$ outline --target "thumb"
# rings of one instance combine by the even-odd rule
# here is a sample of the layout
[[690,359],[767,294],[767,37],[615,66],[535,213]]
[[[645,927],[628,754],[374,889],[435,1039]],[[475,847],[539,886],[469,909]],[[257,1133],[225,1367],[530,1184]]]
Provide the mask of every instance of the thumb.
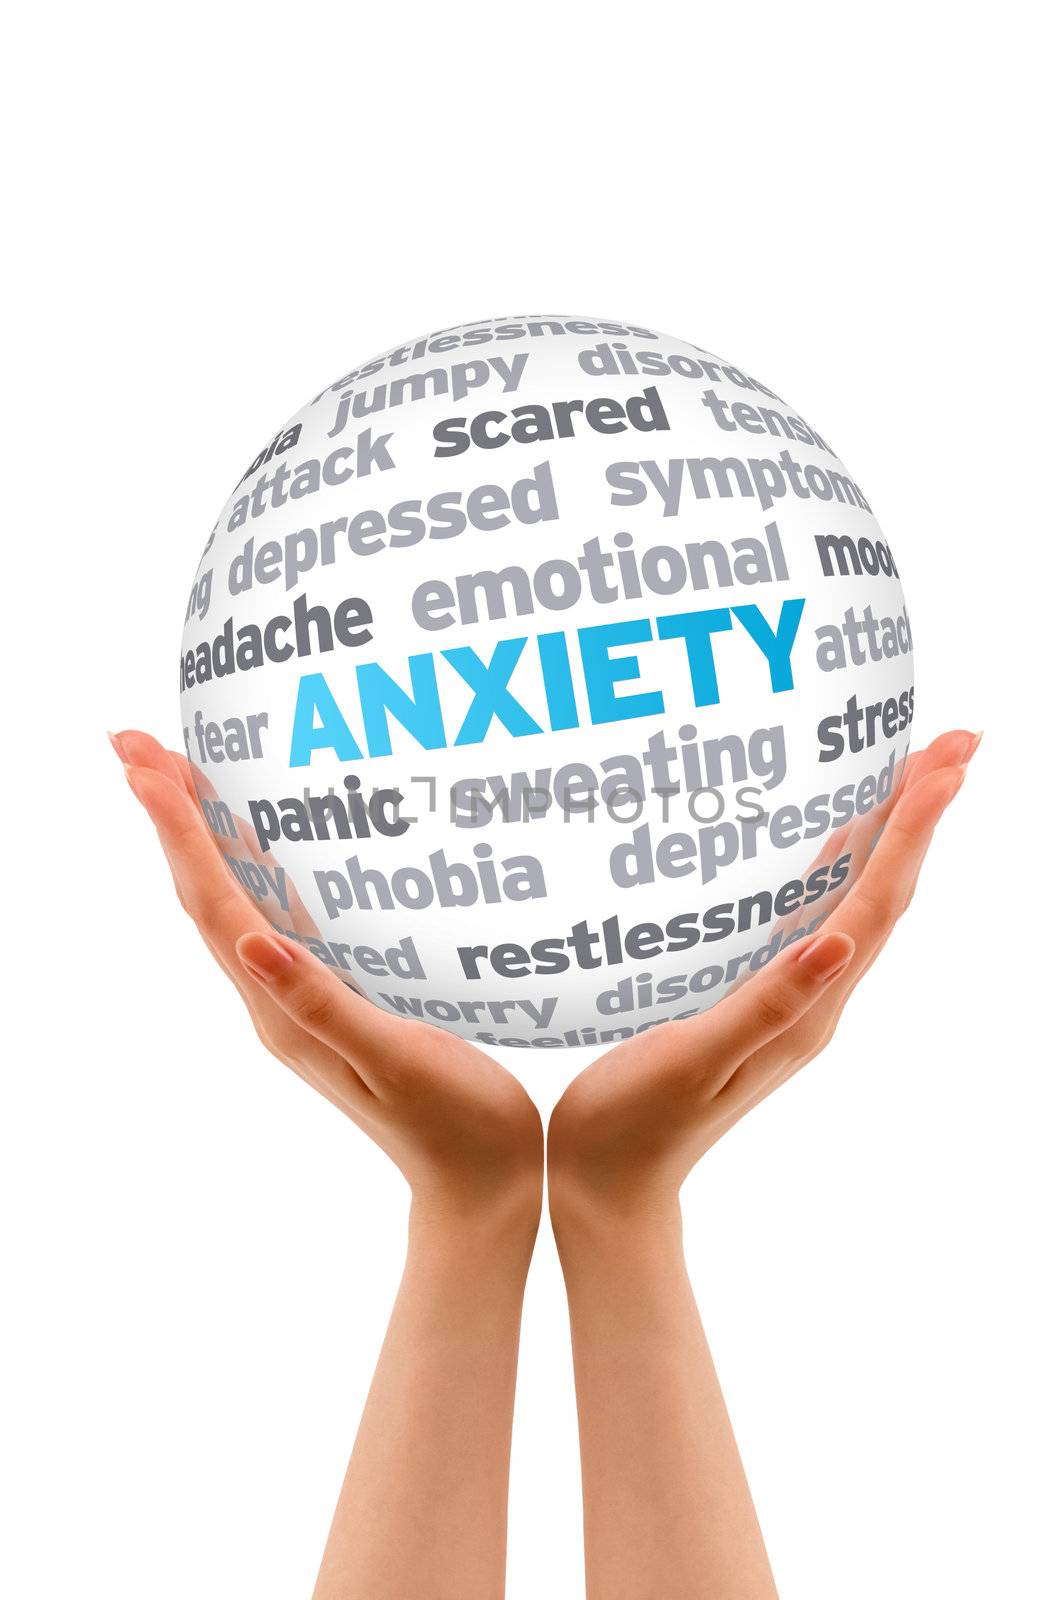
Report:
[[826,932],[795,947],[708,1012],[711,1037],[726,1050],[742,1059],[792,1026],[848,966],[857,947],[847,933]]

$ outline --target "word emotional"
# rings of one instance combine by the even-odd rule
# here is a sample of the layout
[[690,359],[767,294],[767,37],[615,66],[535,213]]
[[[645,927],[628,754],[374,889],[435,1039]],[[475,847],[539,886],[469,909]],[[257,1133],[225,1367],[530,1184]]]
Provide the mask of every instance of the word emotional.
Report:
[[[774,628],[757,605],[722,607],[578,628],[577,646],[590,721],[596,725],[661,714],[667,710],[664,694],[656,689],[618,695],[616,685],[642,677],[639,656],[611,654],[621,646],[682,640],[693,702],[697,708],[717,704],[720,698],[713,642],[717,635],[733,631],[735,621],[764,658],[773,694],[793,689],[791,656],[805,602],[802,598],[784,601]],[[354,676],[368,757],[392,754],[390,718],[426,750],[483,743],[494,720],[515,738],[544,732],[542,724],[512,691],[510,683],[528,642],[527,636],[498,640],[488,661],[467,645],[443,650],[439,658],[473,694],[454,739],[450,740],[442,711],[437,654],[427,652],[406,657],[411,693],[375,662],[356,667]],[[290,767],[307,766],[315,750],[330,750],[340,762],[364,758],[362,751],[322,672],[300,677],[291,738]],[[578,727],[582,721],[567,634],[555,631],[534,636],[544,705],[536,708],[553,732]],[[742,663],[732,660],[729,670],[746,675]],[[454,682],[446,673],[446,688]]]

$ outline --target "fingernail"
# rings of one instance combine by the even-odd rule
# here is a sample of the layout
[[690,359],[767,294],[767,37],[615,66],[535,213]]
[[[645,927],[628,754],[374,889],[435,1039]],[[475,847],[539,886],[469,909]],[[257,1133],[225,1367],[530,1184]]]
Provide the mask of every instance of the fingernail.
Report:
[[965,781],[966,773],[966,763],[952,770],[950,782],[945,791],[944,806],[948,805],[959,791]]
[[254,933],[243,936],[237,943],[236,949],[241,961],[260,981],[269,982],[284,975],[294,964],[293,956],[285,946],[269,935]]
[[827,981],[838,975],[849,963],[855,951],[855,944],[846,934],[823,934],[812,940],[799,952],[796,961],[814,977],[822,981]]
[[156,797],[143,782],[144,778],[151,769],[139,768],[124,764],[124,770],[127,781],[135,797],[144,808],[155,827],[160,825],[160,819],[155,816],[155,803]]
[[112,746],[119,759],[124,763],[124,757],[120,735],[114,733],[108,730],[107,735]]
[[976,752],[981,742],[984,730],[973,735],[963,762],[964,767],[968,764]]

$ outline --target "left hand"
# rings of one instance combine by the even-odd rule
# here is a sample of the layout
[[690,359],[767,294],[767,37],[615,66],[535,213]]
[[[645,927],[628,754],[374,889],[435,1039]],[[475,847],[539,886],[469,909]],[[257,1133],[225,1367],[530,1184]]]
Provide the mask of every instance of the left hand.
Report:
[[414,1213],[420,1217],[511,1223],[521,1236],[537,1229],[543,1179],[543,1136],[539,1112],[517,1079],[471,1044],[427,1023],[392,1016],[359,995],[296,941],[279,935],[234,879],[206,825],[188,762],[144,733],[129,730],[113,739],[133,790],[156,827],[180,900],[212,954],[242,997],[258,1035],[267,1048],[366,1132],[397,1164],[412,1188]]

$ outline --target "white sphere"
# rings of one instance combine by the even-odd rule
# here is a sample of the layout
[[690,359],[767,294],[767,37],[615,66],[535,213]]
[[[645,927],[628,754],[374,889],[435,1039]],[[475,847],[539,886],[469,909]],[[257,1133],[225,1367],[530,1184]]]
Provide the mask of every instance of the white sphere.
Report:
[[438,331],[354,368],[308,403],[260,452],[228,497],[203,556],[188,604],[181,660],[183,734],[205,814],[231,869],[277,929],[302,941],[375,1004],[491,1045],[549,1048],[604,1043],[701,1011],[828,915],[851,884],[901,772],[913,710],[911,637],[897,570],[862,490],[819,432],[744,370],[653,329],[598,319],[518,317]]

